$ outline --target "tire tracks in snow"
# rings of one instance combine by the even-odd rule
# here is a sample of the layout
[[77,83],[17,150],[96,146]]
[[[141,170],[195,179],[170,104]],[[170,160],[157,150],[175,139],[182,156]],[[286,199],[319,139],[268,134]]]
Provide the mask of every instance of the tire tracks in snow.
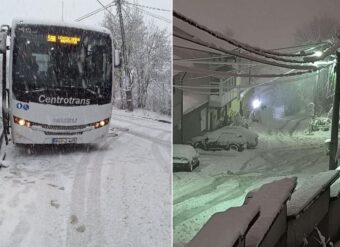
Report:
[[[159,131],[171,133],[171,130],[167,130],[166,128],[161,128],[150,125],[146,125],[134,122],[135,121],[131,121],[121,117],[117,117],[113,116],[113,120],[121,121],[134,125],[145,128],[150,129],[157,130]],[[160,122],[156,122],[154,123],[158,123]],[[156,121],[158,120],[153,120]],[[150,121],[152,121],[151,119]],[[168,123],[167,125],[169,125]]]
[[84,225],[86,230],[82,233],[76,231],[76,225],[70,225],[70,220],[68,220],[67,239],[67,246],[73,247],[74,246],[98,246],[98,245],[102,239],[101,234],[101,215],[100,211],[101,191],[101,182],[102,174],[101,174],[103,163],[105,157],[100,149],[110,144],[111,138],[108,138],[104,143],[100,144],[98,148],[89,153],[85,153],[78,162],[73,184],[71,198],[71,208],[69,217],[74,214],[79,220],[78,225]]
[[[257,181],[262,179],[258,177],[250,177],[241,177],[239,182],[239,186],[231,191],[230,193],[226,193],[222,196],[219,194],[210,200],[202,202],[201,200],[200,204],[193,208],[186,209],[181,212],[177,214],[174,214],[173,219],[173,227],[175,228],[180,225],[189,220],[203,213],[213,207],[216,207],[218,204],[227,202],[227,201],[241,196],[245,194],[248,188]],[[222,178],[217,178],[214,182],[205,188],[206,195],[217,189],[217,185],[221,185],[227,181],[226,177],[220,177]],[[174,203],[174,205],[180,203],[184,203],[184,201],[180,202],[177,199],[177,203]],[[204,196],[204,194],[199,194],[196,196]]]
[[278,134],[279,132],[283,134],[284,134],[284,130],[283,132],[284,128],[293,120],[284,120],[285,122],[278,128],[276,133]]
[[[289,161],[289,159],[296,158],[296,156],[290,154],[292,153],[296,153],[298,148],[298,150],[302,152],[301,153],[303,158],[307,159],[311,155],[308,151],[312,152],[312,154],[314,154],[316,150],[320,149],[321,150],[317,153],[322,155],[323,151],[320,147],[320,145],[316,144],[317,145],[312,145],[305,147],[292,147],[292,146],[272,148],[267,150],[262,150],[256,151],[256,152],[253,157],[249,158],[246,162],[244,162],[239,170],[240,172],[238,173],[241,173],[247,169],[247,173],[252,172],[256,172],[258,168],[254,168],[255,170],[253,171],[248,168],[251,163],[257,159],[262,159],[269,165],[267,169],[274,164],[281,165]],[[292,163],[292,161],[288,162]]]
[[296,121],[296,122],[289,131],[288,130],[290,136],[294,135],[293,134],[299,126],[304,120],[308,119],[308,117],[303,117],[305,118],[302,118]]

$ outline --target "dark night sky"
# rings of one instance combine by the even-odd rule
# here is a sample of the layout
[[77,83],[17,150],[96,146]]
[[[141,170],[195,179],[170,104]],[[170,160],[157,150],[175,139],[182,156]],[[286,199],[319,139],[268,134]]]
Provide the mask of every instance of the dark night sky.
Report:
[[234,33],[234,38],[252,45],[268,49],[274,48],[285,47],[294,44],[294,34],[296,29],[309,22],[315,17],[326,15],[340,20],[340,0],[209,0],[174,0],[174,9],[201,23],[215,30],[223,31],[228,26]]

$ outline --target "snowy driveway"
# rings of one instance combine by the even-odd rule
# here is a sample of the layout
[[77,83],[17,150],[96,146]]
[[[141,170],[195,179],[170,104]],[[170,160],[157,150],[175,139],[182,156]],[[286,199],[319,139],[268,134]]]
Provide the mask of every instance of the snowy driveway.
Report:
[[328,158],[325,151],[323,141],[329,137],[329,132],[317,132],[310,136],[303,133],[309,119],[302,117],[294,119],[283,120],[273,123],[269,126],[258,125],[254,128],[260,133],[259,146],[253,150],[246,150],[240,153],[235,151],[221,151],[211,152],[201,151],[200,161],[202,165],[191,173],[180,172],[174,174],[174,193],[173,197],[174,207],[173,223],[174,227],[174,246],[181,246],[190,241],[212,214],[220,211],[224,211],[228,208],[242,205],[246,193],[265,183],[282,177],[295,175],[302,179],[306,175],[328,170]]
[[171,125],[147,118],[142,114],[114,110],[111,124],[112,132],[106,142],[87,152],[85,148],[79,147],[72,150],[57,150],[37,148],[35,154],[29,155],[25,153],[23,149],[11,145],[6,148],[8,168],[0,170],[1,189],[0,194],[0,247],[32,246],[36,247],[89,246],[103,247],[108,246],[124,247],[129,246],[170,246],[171,238],[171,176],[170,155]]

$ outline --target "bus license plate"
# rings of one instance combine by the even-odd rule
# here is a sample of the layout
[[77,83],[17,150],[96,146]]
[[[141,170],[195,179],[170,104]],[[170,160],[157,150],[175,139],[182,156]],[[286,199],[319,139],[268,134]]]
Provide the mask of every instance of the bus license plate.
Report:
[[77,138],[53,138],[52,140],[52,144],[72,144],[77,142]]

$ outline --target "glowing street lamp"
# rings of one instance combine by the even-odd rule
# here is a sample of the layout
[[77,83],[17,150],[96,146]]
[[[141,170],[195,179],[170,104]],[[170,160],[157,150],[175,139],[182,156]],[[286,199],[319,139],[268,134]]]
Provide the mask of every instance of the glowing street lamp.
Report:
[[256,109],[260,107],[262,103],[259,99],[257,99],[257,98],[253,100],[252,105],[253,109]]
[[323,54],[323,52],[321,51],[316,51],[314,54],[315,57],[321,57]]

